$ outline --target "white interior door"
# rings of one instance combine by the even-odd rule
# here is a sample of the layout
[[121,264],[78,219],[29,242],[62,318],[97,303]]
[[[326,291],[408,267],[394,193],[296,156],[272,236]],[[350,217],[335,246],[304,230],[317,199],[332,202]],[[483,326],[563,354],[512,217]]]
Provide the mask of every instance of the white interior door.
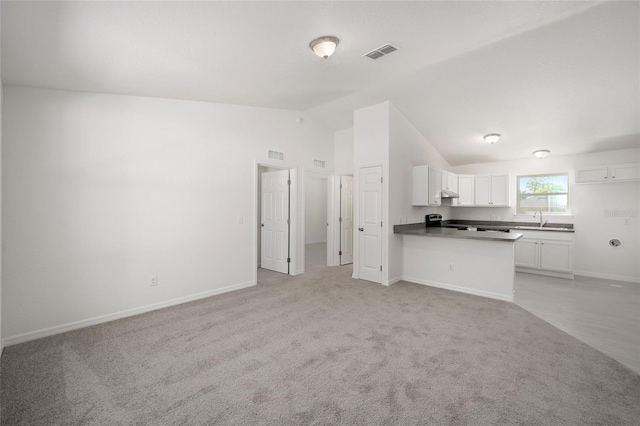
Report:
[[340,185],[340,249],[339,253],[340,259],[340,265],[344,265],[353,263],[353,227],[354,223],[353,216],[353,176],[341,176]]
[[359,278],[379,283],[382,282],[382,193],[382,166],[361,168],[359,172],[359,225],[358,229],[359,241],[359,257],[358,266]]
[[289,273],[289,170],[262,173],[261,178],[262,189],[261,198],[261,267],[267,269],[283,273]]

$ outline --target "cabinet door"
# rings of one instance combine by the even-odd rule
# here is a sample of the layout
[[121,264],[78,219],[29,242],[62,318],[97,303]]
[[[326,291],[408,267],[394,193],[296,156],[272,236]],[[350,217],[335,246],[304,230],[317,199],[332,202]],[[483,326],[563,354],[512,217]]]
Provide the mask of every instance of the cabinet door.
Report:
[[421,166],[414,166],[413,169],[412,204],[415,206],[427,206],[429,203],[429,191],[428,184],[429,180],[428,171],[429,169],[427,165],[423,165]]
[[475,183],[473,175],[458,175],[458,192],[459,196],[457,206],[474,206],[474,185]]
[[640,166],[637,164],[625,164],[621,165],[612,166],[609,168],[611,180],[613,181],[630,180],[636,180],[640,179]]
[[573,273],[573,258],[572,253],[573,243],[564,241],[555,241],[545,240],[540,242],[540,269],[552,271]]
[[490,193],[491,175],[475,175],[475,206],[490,206]]
[[490,204],[493,206],[509,206],[509,175],[492,175],[491,178],[491,195]]
[[516,266],[534,269],[538,269],[539,265],[538,261],[539,245],[538,241],[521,238],[520,240],[516,241],[515,246],[515,264]]
[[457,175],[453,173],[449,172],[448,173],[448,188],[453,191],[457,193],[458,191],[458,182]]
[[608,181],[608,170],[606,166],[602,166],[600,167],[593,167],[589,168],[577,169],[575,179],[577,183],[598,182],[604,182]]
[[429,201],[429,205],[441,205],[441,190],[442,192],[441,183],[441,170],[429,167],[428,171],[428,175]]
[[[453,173],[449,173],[448,175],[448,179],[449,183],[448,186],[450,190],[456,193],[459,193],[458,188],[458,177],[457,175]],[[451,206],[455,206],[459,205],[459,198],[455,198],[451,199]]]
[[441,170],[441,188],[442,190],[446,190],[448,189],[447,184],[448,186],[448,174],[450,173],[444,170]]

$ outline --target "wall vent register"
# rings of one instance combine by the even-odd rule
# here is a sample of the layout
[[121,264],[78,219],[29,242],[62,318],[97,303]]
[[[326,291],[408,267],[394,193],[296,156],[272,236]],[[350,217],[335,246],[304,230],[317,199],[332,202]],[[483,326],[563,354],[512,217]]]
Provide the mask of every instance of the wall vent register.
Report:
[[283,161],[285,160],[285,154],[286,153],[273,150],[268,150],[267,153],[267,158],[276,160]]
[[313,166],[319,168],[325,168],[326,166],[326,164],[324,160],[313,159]]
[[363,57],[367,57],[375,60],[394,52],[398,50],[400,47],[390,44],[392,43],[388,43],[375,49],[363,55]]

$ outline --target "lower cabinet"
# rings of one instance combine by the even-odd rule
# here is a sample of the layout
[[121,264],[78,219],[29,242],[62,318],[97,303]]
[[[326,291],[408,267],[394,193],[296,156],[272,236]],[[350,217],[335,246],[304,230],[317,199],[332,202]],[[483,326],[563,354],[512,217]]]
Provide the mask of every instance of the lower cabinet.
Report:
[[565,278],[573,278],[573,233],[543,232],[545,231],[531,231],[529,232],[523,232],[523,237],[515,243],[515,258],[516,270],[521,272],[536,273],[546,275],[557,276]]

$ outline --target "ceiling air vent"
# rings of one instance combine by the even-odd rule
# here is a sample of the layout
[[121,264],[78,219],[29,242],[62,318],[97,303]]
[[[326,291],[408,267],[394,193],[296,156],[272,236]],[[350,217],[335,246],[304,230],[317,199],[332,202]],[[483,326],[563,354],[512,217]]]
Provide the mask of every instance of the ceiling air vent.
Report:
[[314,159],[313,162],[313,166],[319,168],[325,168],[325,162],[324,160],[320,160]]
[[285,154],[286,153],[273,150],[268,150],[267,153],[267,157],[270,159],[284,161],[285,157]]
[[394,52],[399,49],[399,47],[388,43],[369,52],[362,56],[364,57],[365,56],[375,60],[391,53]]

